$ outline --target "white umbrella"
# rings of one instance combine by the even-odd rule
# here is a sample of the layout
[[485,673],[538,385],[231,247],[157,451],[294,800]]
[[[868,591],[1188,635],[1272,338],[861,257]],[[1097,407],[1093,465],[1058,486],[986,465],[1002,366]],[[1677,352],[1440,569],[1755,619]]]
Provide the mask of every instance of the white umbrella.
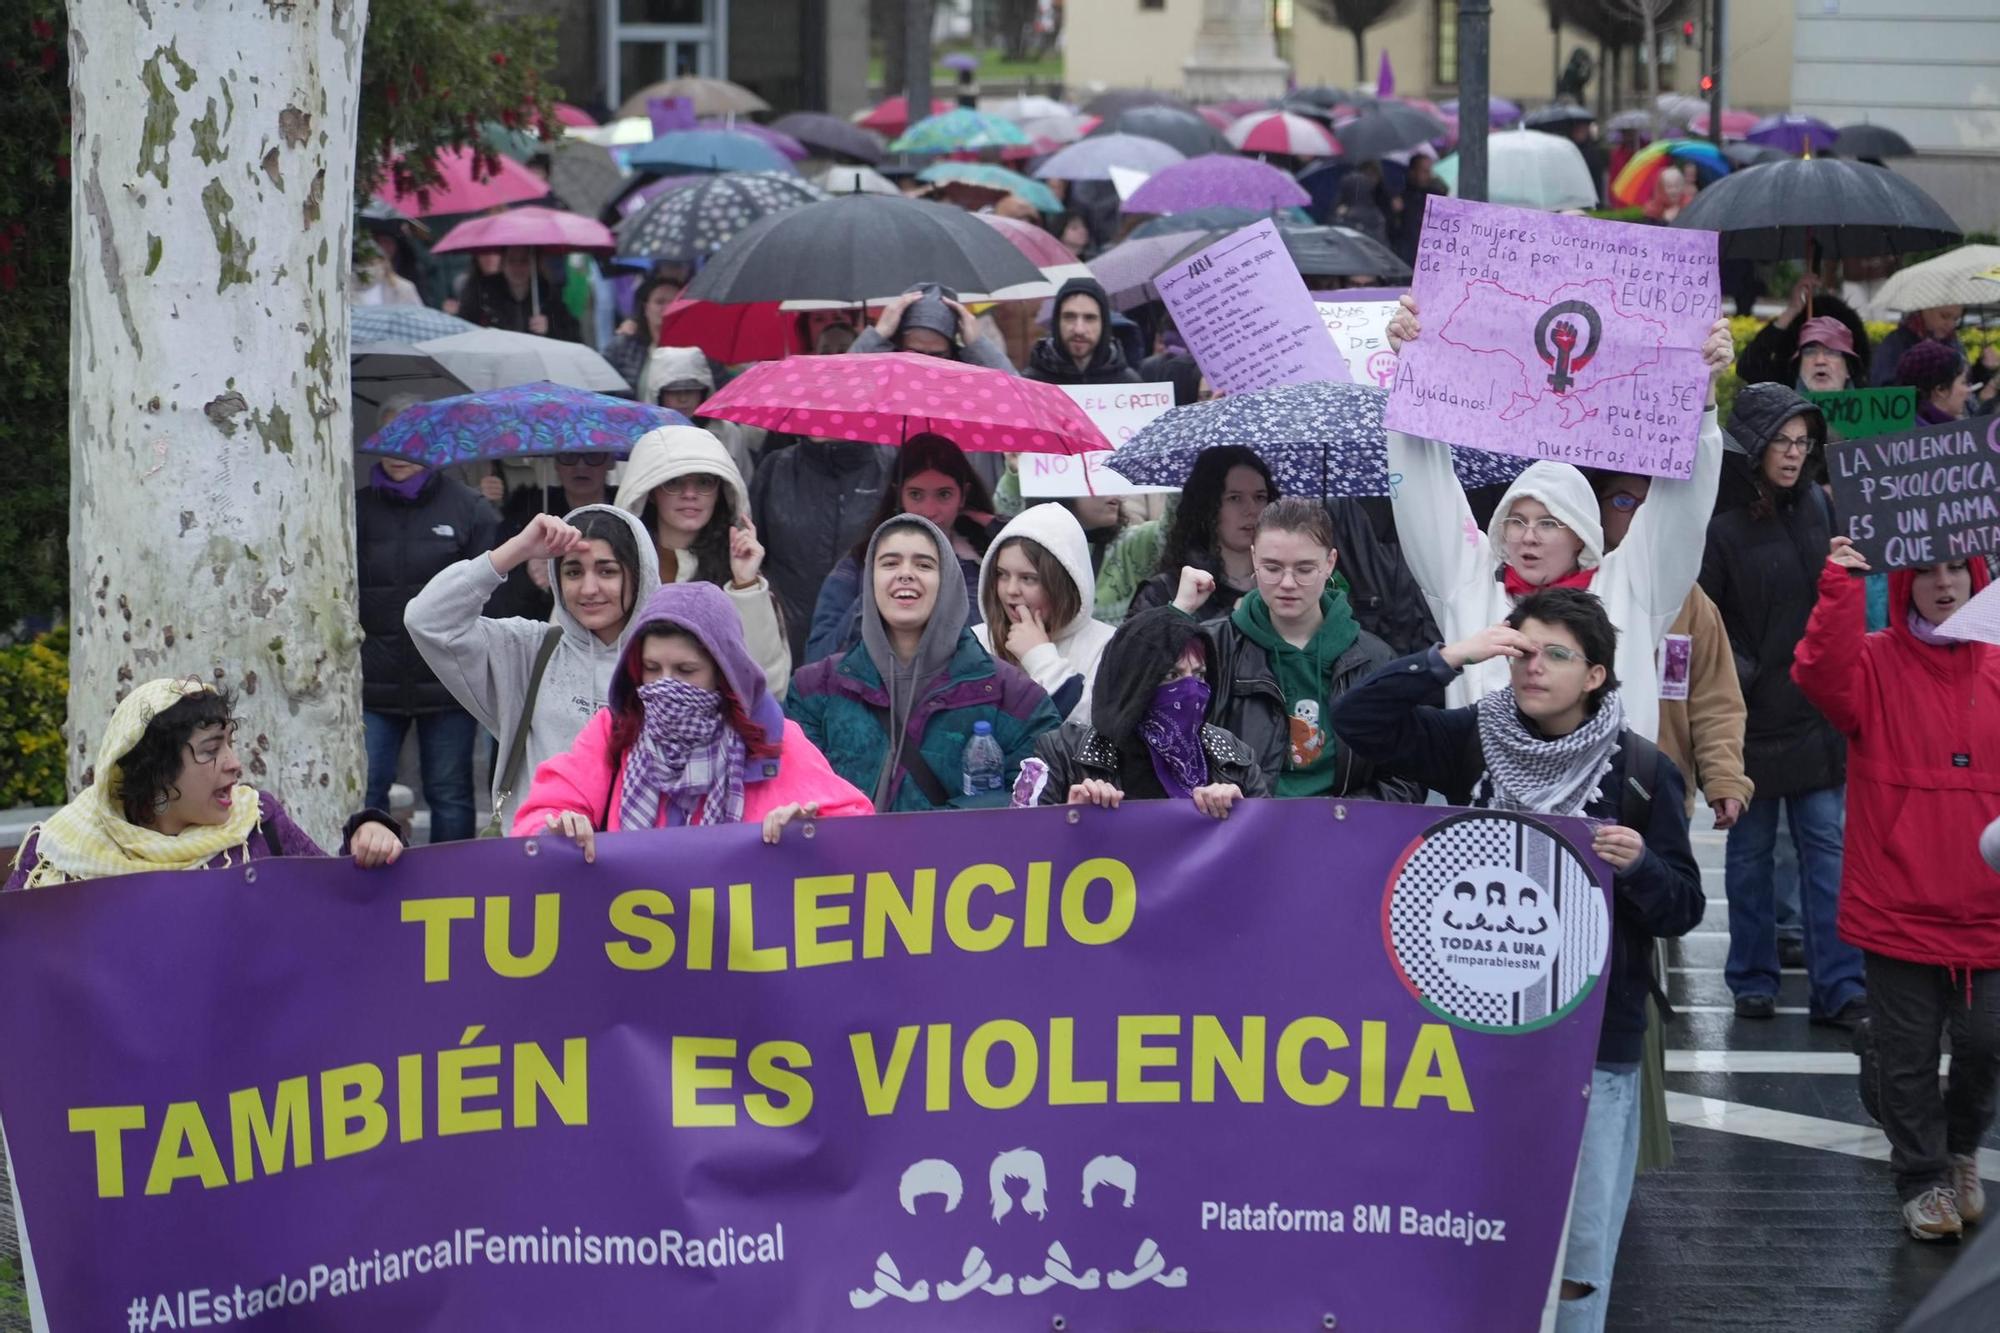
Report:
[[2000,281],[1982,275],[2000,269],[2000,245],[1966,245],[1896,272],[1884,282],[1871,303],[1870,313],[1890,317],[1934,307],[2000,305]]
[[819,179],[818,184],[830,195],[861,193],[900,195],[901,192],[895,184],[870,167],[858,165],[832,165]]
[[649,117],[624,117],[596,127],[572,127],[567,132],[570,137],[605,147],[619,147],[650,143],[656,136]]
[[[1576,143],[1565,138],[1525,128],[1494,133],[1489,136],[1489,199],[1491,203],[1549,211],[1595,207],[1598,199],[1593,179]],[[1458,185],[1458,156],[1454,154],[1437,163],[1434,172],[1456,192]]]
[[981,97],[978,101],[978,111],[997,116],[1019,123],[1049,117],[1070,117],[1076,114],[1073,107],[1045,95],[1024,94],[1010,97]]
[[562,340],[495,329],[478,330],[417,343],[415,347],[476,392],[542,381],[599,392],[630,394],[630,384],[599,353],[583,345]]

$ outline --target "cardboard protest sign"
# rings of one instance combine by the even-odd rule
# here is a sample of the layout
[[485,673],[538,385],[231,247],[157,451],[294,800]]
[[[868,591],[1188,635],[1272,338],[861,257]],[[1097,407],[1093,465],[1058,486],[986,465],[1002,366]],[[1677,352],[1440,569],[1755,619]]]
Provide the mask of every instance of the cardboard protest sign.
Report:
[[0,1097],[37,1328],[352,1330],[780,1330],[819,1333],[1019,1333],[1061,1322],[1088,1329],[1533,1329],[1556,1267],[1603,1013],[1611,908],[1584,820],[1378,803],[1261,800],[1232,809],[1226,843],[1189,801],[796,821],[769,847],[757,823],[599,834],[594,863],[560,839],[499,839],[417,848],[380,871],[329,858],[258,858],[243,867],[96,880],[0,897]]
[[1820,409],[1826,420],[1830,438],[1846,440],[1910,430],[1915,425],[1916,393],[1914,388],[1904,387],[1853,389],[1838,391],[1806,391],[1803,396]]
[[1350,381],[1346,363],[1326,336],[1320,315],[1272,220],[1267,218],[1245,227],[1155,277],[1154,282],[1181,335],[1211,384],[1221,393],[1234,394],[1275,386],[1319,380]]
[[1433,197],[1428,201],[1413,285],[1424,332],[1403,350],[1384,422],[1390,429],[1501,453],[1679,478],[1690,476],[1709,377],[1699,351],[1720,308],[1714,233],[1609,222]]
[[1321,300],[1315,302],[1326,328],[1344,359],[1355,382],[1385,388],[1390,386],[1396,372],[1396,356],[1390,347],[1386,333],[1388,322],[1399,307],[1395,301]]
[[1840,527],[1878,571],[2000,553],[2000,418],[1974,418],[1886,436],[1832,443],[1827,448],[1828,466]]
[[[1090,495],[1104,496],[1173,493],[1176,488],[1133,484],[1109,469],[1110,453],[1100,452],[1068,455],[1030,453],[1019,455],[1018,472],[1022,496],[1028,499]],[[1116,448],[1132,439],[1144,426],[1174,406],[1174,388],[1169,383],[1059,386],[1078,404]]]

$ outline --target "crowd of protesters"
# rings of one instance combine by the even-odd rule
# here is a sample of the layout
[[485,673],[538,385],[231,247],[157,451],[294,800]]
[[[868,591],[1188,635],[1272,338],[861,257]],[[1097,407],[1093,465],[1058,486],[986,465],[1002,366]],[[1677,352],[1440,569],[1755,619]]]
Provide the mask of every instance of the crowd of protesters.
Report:
[[[1024,505],[1005,463],[929,433],[889,447],[768,435],[696,415],[718,378],[702,351],[659,344],[661,321],[685,274],[650,274],[606,353],[643,397],[691,421],[646,433],[622,464],[605,454],[557,455],[554,487],[466,481],[395,459],[374,462],[356,498],[368,777],[344,850],[363,866],[396,860],[406,834],[386,811],[412,729],[432,842],[506,833],[594,840],[624,830],[755,821],[773,843],[792,820],[994,806],[1183,799],[1219,822],[1242,800],[1335,798],[1460,804],[1595,819],[1594,852],[1612,870],[1613,953],[1557,1306],[1560,1328],[1601,1328],[1637,1156],[1656,941],[1693,930],[1706,910],[1690,829],[1727,832],[1728,980],[1740,1020],[1772,1018],[1782,963],[1781,911],[1792,878],[1812,1021],[1854,1033],[1868,1104],[1888,1133],[1902,1225],[1919,1241],[1954,1235],[1984,1213],[1976,1156],[2000,1074],[2000,648],[1941,637],[1937,627],[1993,577],[1979,559],[1875,574],[1843,537],[1823,477],[1827,422],[1802,392],[1891,384],[1914,387],[1924,423],[1991,410],[2000,376],[1973,386],[1955,307],[1915,312],[1873,348],[1859,316],[1813,274],[1737,360],[1722,320],[1702,348],[1709,372],[1746,381],[1725,424],[1711,394],[1687,480],[1534,463],[1490,504],[1465,494],[1443,442],[1388,433],[1387,465],[1401,480],[1384,512],[1283,493],[1253,439],[1204,453],[1165,514],[1084,498]],[[271,794],[243,784],[228,694],[197,682],[153,681],[126,696],[103,740],[94,784],[28,838],[7,887],[318,851]],[[814,350],[914,351],[1071,386],[1140,380],[1104,287],[1080,278],[1063,285],[1021,366],[951,289],[925,283],[885,303],[870,322],[821,321]],[[574,339],[574,319],[524,251],[472,274],[457,300],[475,321]],[[1411,248],[1431,177],[1417,166],[1384,211],[1374,180],[1357,172],[1338,207]],[[1159,329],[1143,377],[1201,380],[1169,329]],[[1398,347],[1423,336],[1422,313],[1408,296],[1389,330]],[[1088,219],[1066,213],[1053,230],[1075,252],[1091,245]],[[474,791],[479,734],[492,737],[487,790]],[[1935,1077],[1945,1035],[1954,1053],[1948,1090]]]

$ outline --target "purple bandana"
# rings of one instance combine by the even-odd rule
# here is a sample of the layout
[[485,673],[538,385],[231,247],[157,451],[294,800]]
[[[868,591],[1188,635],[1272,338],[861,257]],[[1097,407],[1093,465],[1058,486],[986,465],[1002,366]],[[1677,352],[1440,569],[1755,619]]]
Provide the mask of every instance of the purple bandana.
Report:
[[640,686],[637,692],[643,711],[642,731],[624,756],[620,828],[643,829],[660,826],[663,809],[677,809],[690,824],[723,824],[740,822],[744,805],[743,777],[747,750],[741,735],[723,719],[721,693],[665,679]]
[[421,470],[400,482],[389,477],[381,463],[377,461],[371,468],[370,485],[375,489],[408,502],[413,502],[419,499],[424,488],[430,479],[429,470]]
[[1941,635],[1938,626],[1922,617],[1912,605],[1907,612],[1907,626],[1911,633],[1920,642],[1930,646],[1949,648],[1958,647],[1959,641]]
[[1205,681],[1195,676],[1185,676],[1156,688],[1146,717],[1140,724],[1139,733],[1147,748],[1156,776],[1170,797],[1190,797],[1195,788],[1208,784],[1207,762],[1199,738],[1211,692]]

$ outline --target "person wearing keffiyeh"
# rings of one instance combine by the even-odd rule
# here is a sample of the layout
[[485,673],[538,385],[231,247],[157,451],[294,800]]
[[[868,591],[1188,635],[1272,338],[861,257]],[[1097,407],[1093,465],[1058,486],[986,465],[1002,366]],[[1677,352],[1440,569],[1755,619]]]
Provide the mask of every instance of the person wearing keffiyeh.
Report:
[[746,644],[738,610],[723,590],[707,582],[662,585],[642,607],[613,674],[608,705],[589,722],[570,749],[542,763],[512,825],[515,837],[551,832],[574,839],[593,860],[596,832],[758,821],[769,843],[791,819],[871,814],[869,797],[839,777],[796,723],[789,722]]
[[[1522,597],[1505,622],[1384,666],[1333,703],[1332,724],[1340,739],[1385,768],[1442,792],[1449,802],[1538,815],[1584,816],[1596,822],[1591,851],[1611,868],[1612,950],[1604,972],[1608,985],[1564,1255],[1556,1322],[1559,1333],[1602,1329],[1615,1256],[1633,1181],[1639,1138],[1639,1074],[1655,938],[1683,936],[1700,922],[1706,903],[1689,841],[1683,782],[1675,764],[1639,741],[1627,720],[1615,666],[1618,635],[1597,596],[1579,589],[1555,587]],[[1446,688],[1468,666],[1493,659],[1503,663],[1509,683],[1466,707],[1445,709]],[[1645,829],[1623,827],[1627,783],[1647,793]],[[1650,772],[1631,757],[1645,754]]]

